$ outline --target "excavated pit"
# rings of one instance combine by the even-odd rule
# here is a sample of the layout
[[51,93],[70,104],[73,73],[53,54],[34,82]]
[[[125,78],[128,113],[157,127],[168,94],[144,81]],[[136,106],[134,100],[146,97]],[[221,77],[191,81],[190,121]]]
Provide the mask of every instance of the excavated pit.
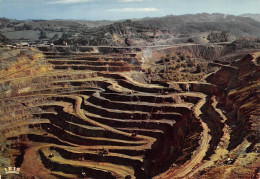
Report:
[[[255,125],[253,116],[257,116],[258,107],[251,107],[258,101],[254,99],[256,93],[259,68],[259,59],[252,55],[246,56],[239,62],[231,64],[211,64],[212,69],[218,68],[209,76],[205,71],[206,79],[198,81],[177,81],[165,79],[147,69],[147,65],[156,64],[166,54],[179,54],[186,53],[202,60],[213,60],[233,51],[223,46],[188,45],[161,49],[143,49],[144,54],[139,47],[130,50],[138,52],[134,55],[129,53],[128,48],[102,47],[85,48],[81,47],[80,51],[89,53],[75,53],[58,47],[56,52],[50,52],[50,49],[43,47],[39,48],[45,53],[45,63],[49,71],[43,74],[27,76],[10,76],[9,81],[13,88],[10,92],[3,93],[1,114],[2,152],[4,157],[11,156],[7,162],[21,168],[21,173],[25,176],[56,178],[179,178],[184,178],[207,174],[204,170],[216,163],[235,164],[242,150],[248,153],[256,150],[257,142],[257,132],[250,128]],[[245,90],[250,86],[250,94]],[[15,80],[21,80],[17,86]],[[147,57],[148,50],[151,56]]]

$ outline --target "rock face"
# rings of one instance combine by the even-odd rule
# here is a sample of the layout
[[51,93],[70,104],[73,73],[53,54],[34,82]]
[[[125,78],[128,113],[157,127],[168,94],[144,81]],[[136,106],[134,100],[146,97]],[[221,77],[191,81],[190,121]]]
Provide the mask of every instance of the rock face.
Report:
[[[222,175],[223,177],[230,178],[244,177],[245,178],[256,177],[258,176],[255,162],[259,159],[259,113],[259,82],[260,78],[259,73],[260,68],[259,63],[259,58],[260,52],[249,54],[240,60],[232,64],[232,69],[222,68],[213,75],[209,76],[207,80],[208,81],[224,89],[226,96],[219,97],[219,108],[223,111],[225,111],[225,116],[227,116],[227,124],[230,128],[231,132],[229,145],[228,146],[229,156],[235,157],[233,165],[230,168],[231,172],[227,175]],[[228,167],[221,167],[219,166],[209,172],[206,176],[209,176],[215,172],[222,172],[226,171]],[[243,167],[247,165],[247,170]]]
[[[20,173],[21,177],[56,178],[192,178],[219,178],[244,178],[257,177],[257,171],[259,160],[259,110],[257,93],[259,89],[259,65],[260,53],[255,52],[231,64],[218,64],[211,76],[204,72],[196,72],[196,75],[207,75],[199,80],[185,80],[174,81],[159,75],[155,76],[151,69],[146,71],[147,65],[156,66],[162,66],[178,59],[182,62],[188,60],[203,63],[207,60],[211,62],[225,52],[221,46],[199,46],[195,45],[161,49],[146,49],[133,55],[132,48],[113,48],[105,47],[97,49],[85,49],[87,52],[50,52],[45,48],[43,54],[35,49],[4,50],[5,54],[1,56],[1,60],[12,62],[0,76],[1,89],[0,124],[1,135],[0,170],[8,166],[13,166],[21,168]],[[178,73],[192,76],[191,72],[187,70]],[[170,75],[166,68],[165,74]],[[176,59],[170,56],[176,54]],[[163,57],[162,53],[169,54]]]

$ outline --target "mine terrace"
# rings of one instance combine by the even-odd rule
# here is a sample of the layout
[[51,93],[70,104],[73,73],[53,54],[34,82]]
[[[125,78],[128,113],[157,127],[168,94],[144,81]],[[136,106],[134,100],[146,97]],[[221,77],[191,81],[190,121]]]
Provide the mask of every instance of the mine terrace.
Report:
[[[240,38],[236,40],[218,41],[225,33],[220,36],[208,33],[207,43],[194,42],[185,37],[186,42],[167,43],[181,37],[168,31],[151,30],[143,27],[141,32],[132,30],[135,36],[126,36],[126,31],[120,33],[112,31],[103,44],[95,44],[94,38],[91,44],[71,42],[64,44],[58,40],[53,44],[30,47],[27,43],[19,47],[2,45],[0,49],[0,138],[0,173],[4,175],[4,168],[13,167],[19,168],[19,176],[43,178],[140,178],[250,178],[259,177],[259,115],[260,41],[256,38]],[[114,26],[125,27],[119,23]],[[137,27],[136,22],[130,27]],[[132,24],[127,21],[121,23]]]

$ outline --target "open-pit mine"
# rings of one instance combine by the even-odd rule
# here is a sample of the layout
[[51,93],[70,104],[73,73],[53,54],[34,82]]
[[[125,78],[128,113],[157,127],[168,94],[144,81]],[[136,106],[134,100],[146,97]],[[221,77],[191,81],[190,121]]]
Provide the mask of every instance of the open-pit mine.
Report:
[[[44,179],[61,178],[109,178],[138,179],[151,178],[162,179],[185,178],[259,178],[259,117],[260,109],[259,105],[260,51],[256,49],[236,50],[229,44],[213,44],[209,45],[187,44],[166,46],[116,47],[102,46],[89,47],[79,46],[75,49],[68,46],[50,46],[35,48],[28,47],[12,49],[8,47],[0,48],[0,90],[0,173],[2,177],[11,178],[40,178]],[[15,167],[16,173],[7,167]]]

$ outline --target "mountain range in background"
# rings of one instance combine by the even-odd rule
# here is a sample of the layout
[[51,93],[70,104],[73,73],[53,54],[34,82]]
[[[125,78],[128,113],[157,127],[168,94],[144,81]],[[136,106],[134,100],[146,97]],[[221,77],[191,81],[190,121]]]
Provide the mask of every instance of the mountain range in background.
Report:
[[244,17],[249,17],[255,20],[260,22],[260,14],[243,14],[239,16]]
[[202,13],[200,14],[189,14],[177,16],[173,15],[169,15],[164,17],[151,17],[138,19],[115,21],[109,21],[105,20],[101,21],[75,20],[27,20],[21,21],[10,19],[0,18],[0,31],[2,43],[6,44],[12,41],[13,43],[26,42],[33,44],[46,43],[53,43],[62,44],[65,42],[71,45],[122,45],[148,45],[171,43],[183,43],[188,42],[203,43],[222,42],[233,41],[236,39],[243,37],[251,37],[260,38],[260,14],[244,14],[240,16],[229,15],[217,13],[212,14]]
[[229,15],[216,13],[217,14],[211,14],[204,13],[192,15],[190,14],[178,16],[171,15],[163,17],[155,18],[146,18],[138,21],[141,23],[149,25],[177,33],[185,33],[189,34],[193,33],[213,31],[228,31],[232,33],[237,37],[246,36],[255,36],[260,37],[260,22],[255,20],[249,17]]

